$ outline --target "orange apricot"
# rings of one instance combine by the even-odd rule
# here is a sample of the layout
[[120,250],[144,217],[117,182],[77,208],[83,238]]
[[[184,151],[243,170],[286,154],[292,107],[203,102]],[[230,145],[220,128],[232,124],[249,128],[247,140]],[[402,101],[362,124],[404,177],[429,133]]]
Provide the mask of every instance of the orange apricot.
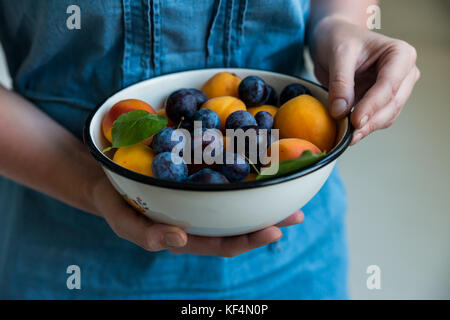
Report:
[[151,148],[141,143],[139,143],[131,146],[118,148],[113,157],[113,161],[122,166],[130,170],[149,176],[153,176],[152,167],[152,162],[155,155]]
[[239,97],[238,90],[239,85],[241,81],[241,78],[234,74],[227,72],[221,72],[216,74],[207,81],[204,84],[201,89],[210,99],[215,97],[228,96]]
[[153,139],[153,135],[148,138],[140,142],[141,143],[148,146],[152,146],[151,145]]
[[336,122],[330,115],[325,106],[315,98],[309,95],[304,94],[294,98],[284,103],[275,116],[274,123],[274,128],[279,129],[280,138],[297,138],[307,140],[314,144],[320,149],[328,152],[333,148],[336,136]]
[[257,174],[255,173],[251,173],[242,181],[252,181],[256,180]]
[[275,117],[276,114],[279,109],[280,108],[270,105],[263,105],[261,106],[248,108],[247,111],[253,115],[254,117],[258,112],[262,111],[266,111],[268,112],[273,116],[271,117]]
[[246,110],[246,106],[242,101],[237,98],[230,96],[224,96],[213,98],[205,102],[201,108],[204,109],[210,109],[216,112],[219,116],[221,123],[221,128],[223,132],[225,129],[226,120],[230,114],[236,111],[241,110]]
[[150,113],[156,113],[154,109],[147,103],[141,100],[135,99],[125,99],[127,100],[122,100],[118,102],[113,106],[111,108],[105,115],[102,121],[102,131],[105,137],[108,141],[112,143],[112,138],[111,129],[112,131],[114,121],[120,116],[125,113],[136,110],[144,110]]
[[166,126],[169,127],[174,127],[175,125],[175,123],[167,116],[165,108],[161,108],[163,109],[160,109],[155,113],[166,118],[168,121]]
[[271,144],[267,151],[267,154],[270,158],[272,155],[272,151],[277,145],[279,154],[278,161],[282,162],[280,161],[295,159],[301,156],[304,151],[309,150],[312,152],[317,154],[321,152],[319,148],[310,142],[306,140],[295,138],[284,138],[286,139],[281,139]]

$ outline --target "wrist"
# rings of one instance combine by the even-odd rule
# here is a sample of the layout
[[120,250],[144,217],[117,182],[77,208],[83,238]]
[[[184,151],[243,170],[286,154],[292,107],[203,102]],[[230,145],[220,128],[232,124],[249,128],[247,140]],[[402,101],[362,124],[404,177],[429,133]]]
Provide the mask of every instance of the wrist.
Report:
[[323,45],[329,43],[330,35],[336,25],[340,23],[348,23],[345,17],[337,14],[325,16],[316,21],[315,19],[314,23],[311,23],[309,31],[309,43],[308,43],[310,54],[314,62],[316,55],[321,51],[317,48],[323,48]]
[[347,16],[336,13],[322,18],[316,23],[311,31],[310,53],[312,58],[315,62],[318,57],[322,60],[327,58],[330,54],[334,54],[333,52],[337,46],[361,33],[360,31],[364,31],[361,27],[351,21],[351,19]]
[[311,38],[315,41],[318,36],[322,37],[328,34],[334,30],[337,24],[355,24],[346,15],[336,14],[329,15],[317,20],[311,28]]
[[86,162],[86,167],[85,169],[86,177],[84,180],[84,184],[81,189],[82,189],[84,202],[89,212],[98,216],[103,216],[99,207],[99,201],[100,197],[104,192],[104,185],[110,183],[100,165],[95,162],[89,155],[85,155],[89,157]]

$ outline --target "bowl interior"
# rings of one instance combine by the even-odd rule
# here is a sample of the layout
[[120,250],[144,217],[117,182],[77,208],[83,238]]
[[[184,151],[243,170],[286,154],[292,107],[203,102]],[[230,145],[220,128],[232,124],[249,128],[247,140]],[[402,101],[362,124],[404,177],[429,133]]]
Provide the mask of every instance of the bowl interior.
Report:
[[[231,68],[218,68],[214,69],[205,69],[175,73],[147,80],[136,84],[122,90],[113,95],[98,108],[88,124],[88,133],[92,140],[93,147],[99,152],[109,146],[109,142],[102,136],[101,123],[104,116],[112,106],[120,100],[129,99],[139,99],[148,103],[156,110],[163,108],[166,97],[170,95],[175,90],[183,88],[195,88],[200,89],[204,82],[215,74],[219,72],[225,71],[234,73],[243,78],[250,75],[256,75],[262,78],[269,84],[280,94],[283,88],[290,83],[299,83],[307,87],[317,99],[327,106],[328,93],[326,89],[316,84],[306,80],[273,72],[249,69]],[[337,147],[342,148],[344,138],[348,141],[350,129],[348,117],[337,122],[337,137],[335,147],[328,153],[327,157],[330,156]],[[103,153],[100,157],[107,158]]]

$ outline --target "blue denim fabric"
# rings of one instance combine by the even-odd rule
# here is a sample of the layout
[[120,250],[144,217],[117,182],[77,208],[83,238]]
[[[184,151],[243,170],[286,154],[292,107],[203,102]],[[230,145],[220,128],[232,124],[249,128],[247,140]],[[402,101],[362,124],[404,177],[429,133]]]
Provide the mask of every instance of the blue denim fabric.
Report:
[[[136,82],[170,72],[209,67],[244,67],[265,69],[297,75],[303,70],[302,54],[309,1],[296,0],[219,0],[215,1],[131,0],[90,1],[86,0],[9,1],[0,0],[0,39],[4,47],[13,81],[14,90],[31,101],[50,116],[80,138],[84,121],[91,110],[113,93]],[[284,229],[284,236],[279,242],[233,258],[206,257],[193,255],[174,255],[168,252],[149,253],[126,241],[119,239],[102,219],[79,211],[40,193],[0,177],[0,298],[63,299],[279,299],[346,299],[347,256],[344,221],[346,208],[345,191],[336,169],[319,193],[303,209],[307,218],[304,224]],[[66,267],[73,264],[81,267],[82,290],[67,290]],[[81,30],[69,30],[66,26],[67,6],[77,4],[81,10]]]

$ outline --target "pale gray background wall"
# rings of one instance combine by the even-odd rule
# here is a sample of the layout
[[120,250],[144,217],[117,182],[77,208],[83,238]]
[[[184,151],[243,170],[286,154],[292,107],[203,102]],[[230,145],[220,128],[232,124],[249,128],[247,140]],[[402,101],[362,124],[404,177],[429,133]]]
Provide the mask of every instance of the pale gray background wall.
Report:
[[[351,270],[350,285],[354,298],[394,298],[398,299],[413,298],[450,298],[450,91],[450,2],[445,0],[396,0],[381,2],[381,19],[382,33],[403,39],[414,45],[418,52],[418,63],[422,76],[412,96],[398,120],[390,129],[373,135],[345,154],[340,161],[343,176],[347,186],[349,199],[348,225],[351,256]],[[379,265],[382,272],[382,289],[378,291],[368,291],[365,285],[365,268],[371,264]]]
[[[450,298],[450,102],[450,2],[445,0],[398,0],[381,2],[381,33],[404,39],[414,45],[418,52],[418,63],[422,77],[404,111],[394,126],[389,129],[371,136],[346,152],[340,160],[341,172],[346,183],[349,200],[348,225],[350,253],[351,257],[350,282],[352,297],[356,299],[413,299]],[[366,285],[366,267],[374,264],[381,268],[381,290],[367,290]],[[9,79],[1,54],[0,59],[0,83],[9,85]]]

